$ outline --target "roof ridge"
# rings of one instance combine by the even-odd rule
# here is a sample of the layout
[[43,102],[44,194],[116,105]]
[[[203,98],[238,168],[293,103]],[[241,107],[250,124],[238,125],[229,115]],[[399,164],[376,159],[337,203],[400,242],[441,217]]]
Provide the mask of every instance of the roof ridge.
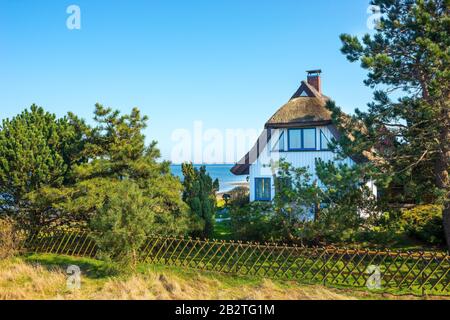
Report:
[[[323,95],[319,92],[311,85],[306,82],[307,81],[302,80],[300,86],[294,94],[290,99],[291,100],[302,97],[317,98],[323,98]],[[304,96],[303,93],[306,93],[307,96]]]
[[323,96],[316,88],[305,81],[302,81],[302,83],[306,85],[312,92],[314,96],[314,97],[318,98],[322,98]]

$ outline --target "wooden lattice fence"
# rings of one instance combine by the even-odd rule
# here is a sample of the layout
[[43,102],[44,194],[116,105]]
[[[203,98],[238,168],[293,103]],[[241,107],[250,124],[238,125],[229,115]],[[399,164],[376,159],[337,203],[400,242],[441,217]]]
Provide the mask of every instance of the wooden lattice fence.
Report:
[[[450,295],[450,255],[438,252],[404,252],[373,250],[358,250],[329,247],[310,247],[208,240],[155,236],[148,238],[140,253],[140,258],[144,262],[197,269],[225,273],[247,275],[277,279],[296,280],[308,283],[321,283],[332,286],[346,286],[377,289],[387,292],[391,291],[420,294]],[[97,247],[93,238],[86,232],[42,233],[25,241],[25,249],[30,252],[63,254],[77,256],[94,257],[97,252]]]

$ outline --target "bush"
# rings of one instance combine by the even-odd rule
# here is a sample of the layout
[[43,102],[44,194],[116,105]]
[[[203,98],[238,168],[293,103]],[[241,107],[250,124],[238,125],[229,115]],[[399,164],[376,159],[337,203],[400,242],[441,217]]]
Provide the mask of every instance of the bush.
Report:
[[242,206],[249,204],[249,191],[248,187],[242,186],[238,186],[229,192],[231,197],[231,199],[230,204],[237,207]]
[[214,215],[216,208],[216,192],[219,188],[219,183],[217,179],[213,181],[213,180],[207,172],[205,166],[200,167],[199,169],[195,168],[193,164],[189,163],[182,163],[182,172],[184,177],[183,182],[184,189],[182,197],[184,202],[189,206],[192,216],[193,225],[200,226],[200,230],[193,230],[190,234],[197,237],[208,238],[212,236],[214,229]]
[[21,238],[19,234],[16,229],[16,226],[12,219],[6,218],[2,218],[0,221],[0,259],[3,259],[11,257],[17,254],[20,250]]
[[[337,166],[330,162],[326,163],[319,160],[316,164],[317,173],[322,185],[313,180],[308,168],[297,168],[283,160],[270,165],[276,172],[275,186],[276,192],[273,202],[265,204],[252,204],[244,207],[238,202],[232,205],[232,222],[236,237],[240,240],[260,240],[283,241],[289,243],[306,243],[310,244],[352,242],[355,238],[357,232],[370,222],[377,219],[377,213],[376,202],[368,189],[363,185],[364,169],[357,167],[351,167],[343,165]],[[368,218],[362,219],[362,213]]]
[[406,231],[408,235],[419,240],[435,245],[438,244],[442,244],[445,242],[442,217],[442,206],[436,205],[420,205],[411,209],[403,210],[400,219],[400,226]]
[[275,228],[272,223],[273,218],[269,209],[271,205],[259,203],[252,203],[244,206],[232,206],[230,210],[231,226],[234,238],[243,241],[257,241],[261,242],[271,240]]
[[99,248],[99,256],[104,260],[110,259],[123,265],[135,267],[139,259],[139,252],[148,237],[155,229],[155,213],[152,209],[153,205],[150,199],[144,196],[142,192],[137,185],[129,181],[124,181],[116,186],[110,193],[104,204],[98,211],[91,221],[90,227],[94,232],[96,241]]

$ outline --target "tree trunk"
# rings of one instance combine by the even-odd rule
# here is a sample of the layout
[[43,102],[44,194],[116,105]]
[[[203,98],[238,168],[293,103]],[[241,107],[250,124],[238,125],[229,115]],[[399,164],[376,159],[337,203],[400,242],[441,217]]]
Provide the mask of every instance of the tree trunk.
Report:
[[314,205],[314,221],[317,222],[319,221],[320,217],[321,210],[320,205],[320,203],[316,202]]
[[319,198],[319,189],[317,180],[315,180],[313,184],[315,190],[315,194],[314,211],[314,221],[317,222],[319,221],[321,213],[321,204]]

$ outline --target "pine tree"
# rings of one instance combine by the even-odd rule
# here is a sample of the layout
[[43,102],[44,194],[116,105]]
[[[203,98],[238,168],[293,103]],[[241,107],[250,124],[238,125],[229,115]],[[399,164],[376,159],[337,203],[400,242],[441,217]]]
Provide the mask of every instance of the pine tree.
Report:
[[146,197],[140,187],[130,180],[126,180],[119,183],[109,185],[110,189],[105,199],[104,205],[101,206],[90,222],[90,227],[97,232],[94,235],[102,257],[135,267],[139,261],[142,246],[146,243],[154,228],[155,213],[153,209],[154,204],[151,198]]
[[74,166],[84,161],[80,153],[83,148],[83,132],[86,127],[82,121],[72,114],[60,119],[33,104],[30,109],[24,111],[10,120],[4,119],[0,128],[0,215],[10,215],[19,223],[20,227],[30,230],[36,230],[44,226],[63,224],[67,217],[64,212],[54,207],[44,199],[38,196],[46,188],[59,188],[71,179],[71,171]]
[[200,169],[195,168],[192,163],[184,163],[182,166],[182,172],[184,177],[183,184],[184,188],[183,199],[189,206],[193,216],[191,219],[198,222],[200,231],[194,232],[193,235],[200,236],[206,238],[211,237],[214,229],[214,215],[216,207],[216,199],[215,193],[219,187],[219,183],[217,179],[213,181],[207,172],[205,166],[200,167]]
[[153,223],[147,225],[152,230],[146,230],[147,233],[170,234],[183,234],[188,230],[190,225],[187,214],[187,206],[182,200],[182,186],[178,178],[172,175],[167,161],[158,161],[160,153],[156,146],[156,142],[152,142],[149,146],[145,146],[145,137],[141,131],[146,127],[147,117],[141,115],[138,109],[133,109],[131,113],[122,115],[117,111],[96,104],[94,119],[97,123],[89,133],[83,155],[90,160],[77,166],[74,169],[75,184],[61,190],[54,190],[53,193],[59,193],[61,199],[66,199],[59,205],[65,210],[81,217],[86,221],[91,221],[107,202],[110,193],[114,193],[122,183],[131,183],[137,186],[142,196],[146,198],[147,210],[151,211]]
[[[371,153],[373,166],[393,183],[404,186],[409,199],[415,199],[418,203],[435,202],[444,204],[443,217],[447,243],[450,249],[450,206],[449,202],[450,182],[449,176],[450,154],[450,71],[449,67],[450,57],[450,24],[448,0],[372,0],[371,4],[379,7],[383,15],[374,36],[366,35],[361,41],[356,37],[345,34],[340,37],[343,42],[342,51],[351,62],[360,61],[363,68],[368,70],[366,85],[377,89],[367,112],[356,111],[355,116],[349,118],[342,115],[339,108],[330,103],[334,119],[344,133],[340,142],[342,149],[348,154],[358,155]],[[401,96],[397,101],[392,98]]]

